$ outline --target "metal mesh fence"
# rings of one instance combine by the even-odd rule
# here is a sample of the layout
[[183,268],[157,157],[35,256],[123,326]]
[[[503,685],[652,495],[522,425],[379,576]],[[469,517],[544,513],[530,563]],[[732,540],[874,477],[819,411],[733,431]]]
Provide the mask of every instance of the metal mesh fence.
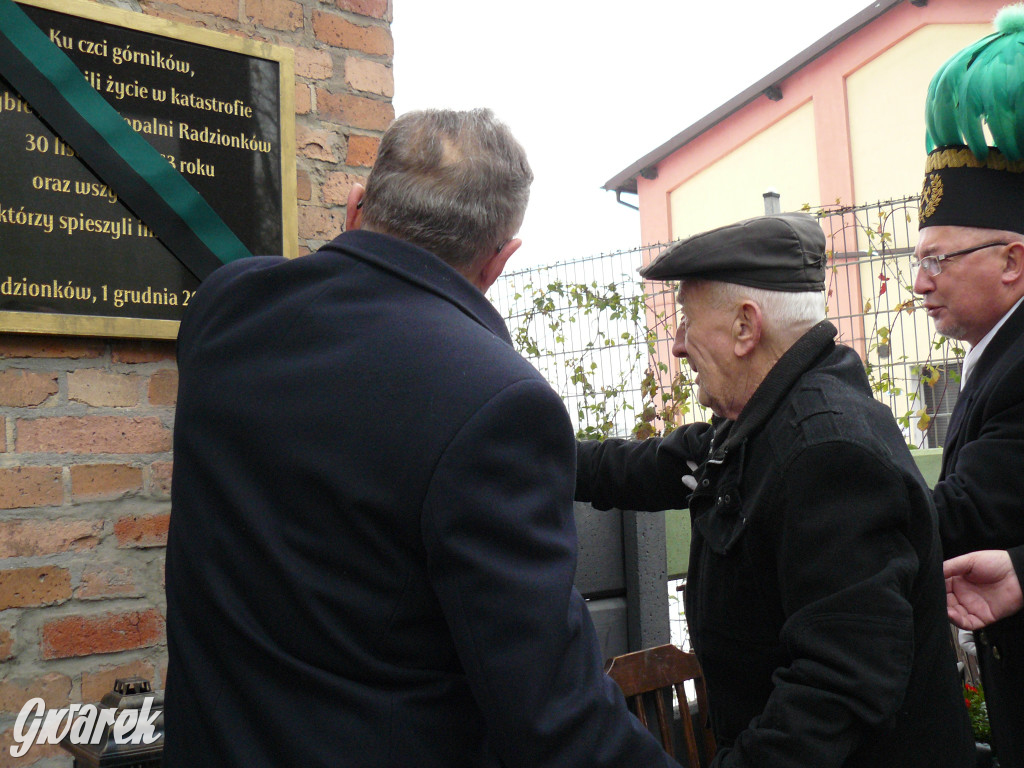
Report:
[[839,341],[855,348],[862,357],[876,398],[891,408],[910,444],[920,447],[941,447],[952,408],[959,389],[959,376],[964,350],[958,343],[935,334],[912,289],[914,277],[913,254],[917,233],[918,196],[850,208],[828,207],[817,210],[831,250],[826,302],[830,319],[839,327]]
[[643,282],[635,271],[667,246],[657,245],[612,253],[506,274],[491,288],[490,298],[505,316],[518,350],[531,360],[562,397],[581,437],[640,434],[639,425],[656,423],[661,410],[672,406],[687,414],[696,400],[689,389],[672,392],[672,379],[680,372],[679,363],[670,353],[675,330],[673,285]]
[[[645,435],[710,416],[697,405],[688,366],[671,355],[675,326],[674,285],[643,282],[635,271],[669,245],[660,244],[511,273],[497,281],[489,296],[508,321],[517,348],[531,360],[563,398],[580,436]],[[916,241],[918,197],[852,207],[826,206],[808,211],[819,217],[828,241],[829,263],[825,301],[829,318],[839,329],[839,341],[856,349],[864,361],[875,397],[892,409],[910,445],[940,447],[956,393],[963,350],[957,344],[934,335],[912,292],[912,252]]]

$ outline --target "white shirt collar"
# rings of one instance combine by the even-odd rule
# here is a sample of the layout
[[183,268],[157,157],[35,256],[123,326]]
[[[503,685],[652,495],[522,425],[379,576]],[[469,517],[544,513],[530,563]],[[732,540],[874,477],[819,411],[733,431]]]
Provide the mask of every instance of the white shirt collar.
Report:
[[1024,296],[1016,302],[981,340],[966,353],[961,374],[961,390],[965,387],[970,373],[976,365],[985,349],[992,339],[1007,320],[1020,305],[1024,300]]

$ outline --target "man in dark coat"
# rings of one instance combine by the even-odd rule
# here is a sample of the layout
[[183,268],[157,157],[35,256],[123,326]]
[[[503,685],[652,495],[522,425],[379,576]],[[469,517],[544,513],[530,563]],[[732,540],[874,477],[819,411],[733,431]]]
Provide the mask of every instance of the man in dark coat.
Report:
[[[917,249],[922,264],[914,284],[939,332],[971,344],[961,376],[961,388],[945,439],[940,477],[934,489],[944,553],[947,559],[977,550],[1018,549],[1024,544],[1024,289],[1024,234],[1006,230],[955,225],[929,225],[922,229]],[[995,749],[1001,768],[1024,768],[1024,614],[1016,613],[977,631],[975,641]],[[929,274],[928,260],[959,251],[969,251],[958,258],[937,260],[942,272]],[[1019,219],[1024,194],[1020,195],[1014,215]],[[974,250],[977,245],[1000,244]]]
[[713,730],[720,745],[713,766],[959,768],[973,766],[973,742],[959,687],[946,616],[937,523],[931,496],[888,409],[873,399],[861,360],[853,350],[835,343],[836,328],[823,319],[824,237],[816,220],[804,213],[756,218],[699,235],[671,247],[641,272],[648,279],[679,279],[680,324],[672,354],[690,361],[701,404],[714,411],[712,423],[682,427],[661,438],[580,443],[576,495],[600,508],[651,510],[690,507],[692,534],[685,602],[691,640],[706,677]]
[[500,316],[482,295],[516,249],[532,175],[521,147],[488,110],[461,112],[433,111],[404,115],[385,134],[365,191],[357,185],[348,199],[346,232],[313,254],[294,260],[258,256],[222,267],[200,286],[181,325],[172,512],[166,574],[169,657],[164,765],[170,768],[334,768],[584,768],[678,767],[628,711],[619,690],[603,673],[601,651],[584,602],[573,586],[577,544],[572,507],[576,445],[564,405],[536,370],[516,354]]
[[[930,84],[926,102],[927,158],[919,225],[914,287],[939,333],[970,344],[960,375],[961,389],[945,436],[940,477],[934,491],[944,555],[948,558],[979,550],[1017,550],[1024,545],[1024,111],[1024,6],[1006,7],[995,19],[996,31],[959,51],[940,67]],[[992,732],[992,746],[1002,768],[1024,768],[1024,614],[1016,613],[978,631],[975,641]]]

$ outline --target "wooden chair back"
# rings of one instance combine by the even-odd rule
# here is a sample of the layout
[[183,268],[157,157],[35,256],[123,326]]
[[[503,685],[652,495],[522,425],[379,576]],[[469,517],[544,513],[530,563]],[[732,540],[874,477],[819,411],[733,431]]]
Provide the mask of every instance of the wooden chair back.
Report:
[[[607,661],[605,671],[620,687],[631,710],[644,725],[648,726],[648,708],[652,698],[662,745],[672,757],[676,758],[676,750],[672,733],[673,729],[672,693],[674,689],[679,705],[681,725],[685,741],[687,768],[702,768],[710,763],[716,752],[715,742],[710,726],[706,688],[702,672],[696,656],[669,644],[613,657]],[[686,681],[693,681],[697,700],[697,720],[702,742],[705,762],[701,762],[701,754],[684,686]]]

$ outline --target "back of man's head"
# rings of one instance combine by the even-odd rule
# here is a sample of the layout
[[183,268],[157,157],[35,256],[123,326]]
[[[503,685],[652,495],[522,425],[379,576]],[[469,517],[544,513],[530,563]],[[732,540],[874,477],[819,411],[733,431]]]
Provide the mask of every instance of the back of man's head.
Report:
[[523,148],[489,109],[467,111],[432,110],[404,113],[385,133],[367,183],[362,205],[363,227],[397,237],[428,250],[461,272],[482,257],[492,255],[518,231],[524,217],[533,176]]
[[763,326],[762,331],[767,341],[781,350],[787,349],[809,329],[826,318],[826,307],[823,294],[819,291],[773,291],[730,282],[710,282],[709,300],[718,308],[732,311],[745,301],[756,302],[761,309]]

